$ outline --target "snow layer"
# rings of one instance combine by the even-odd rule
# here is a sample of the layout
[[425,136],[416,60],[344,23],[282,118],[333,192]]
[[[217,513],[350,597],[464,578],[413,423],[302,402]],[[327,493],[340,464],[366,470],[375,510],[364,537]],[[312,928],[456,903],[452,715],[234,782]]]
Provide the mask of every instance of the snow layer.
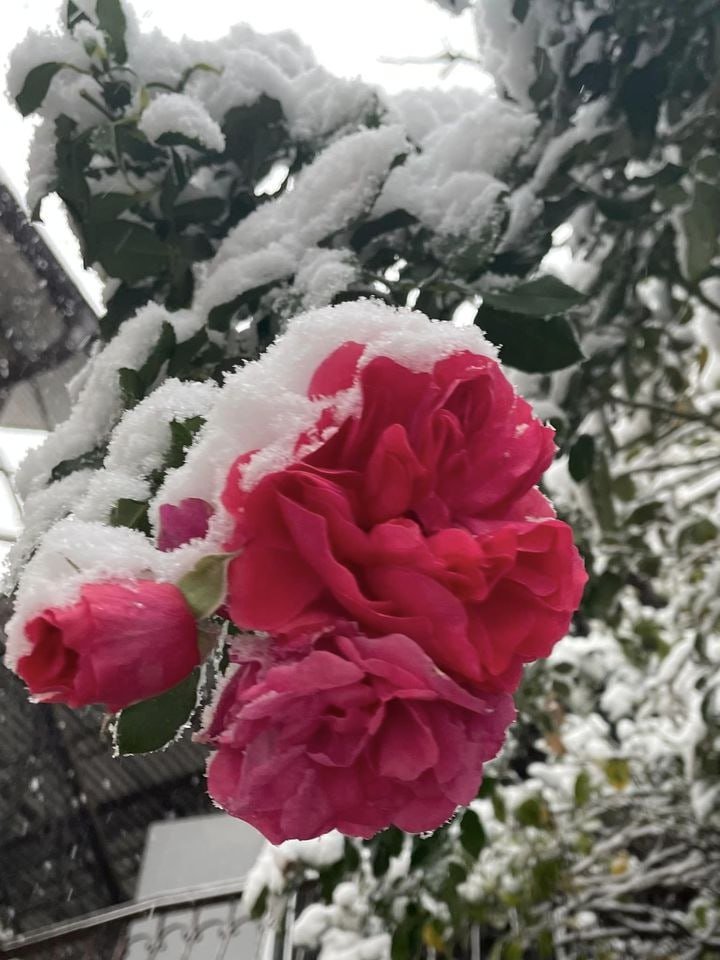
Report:
[[151,142],[158,142],[164,135],[179,134],[212,150],[222,152],[225,148],[225,138],[219,125],[196,98],[180,93],[164,93],[155,98],[144,111],[138,126]]
[[31,451],[19,470],[16,479],[17,488],[24,497],[47,482],[53,468],[62,461],[86,453],[105,437],[122,413],[121,394],[118,373],[124,367],[139,368],[157,341],[164,321],[182,327],[183,318],[180,313],[171,314],[161,306],[150,303],[124,324],[121,333],[91,362],[92,369],[68,419],[49,435],[42,446]]
[[462,95],[457,98],[435,98],[434,107],[442,102],[449,120],[430,126],[429,117],[418,109],[416,97],[408,96],[396,102],[396,108],[407,113],[416,136],[425,128],[430,130],[420,141],[420,151],[392,171],[376,207],[378,215],[400,208],[408,211],[439,234],[475,239],[486,226],[500,197],[510,189],[501,178],[504,170],[533,135],[537,125],[536,117],[491,97],[476,98],[474,109],[469,110],[469,98]]
[[[213,410],[183,466],[166,480],[155,501],[177,503],[188,497],[200,497],[217,505],[232,462],[240,455],[258,450],[245,471],[245,482],[250,488],[268,473],[285,467],[295,456],[296,439],[302,434],[312,430],[327,401],[308,399],[307,390],[314,372],[325,357],[349,339],[367,345],[360,366],[377,356],[388,356],[415,370],[429,370],[440,358],[465,350],[484,356],[495,356],[495,350],[476,327],[458,327],[429,320],[424,314],[405,309],[397,310],[376,302],[362,300],[308,312],[291,321],[287,331],[261,358],[228,377]],[[344,415],[350,415],[360,402],[356,388],[334,402]],[[224,527],[218,519],[216,529],[211,524],[210,539],[223,537]]]
[[[284,273],[294,273],[307,250],[343,227],[370,206],[381,187],[394,159],[407,148],[403,129],[395,125],[372,130],[363,130],[345,137],[330,146],[308,167],[299,174],[293,190],[273,202],[263,205],[239,224],[225,239],[210,266],[209,277],[199,295],[199,309],[206,313],[215,306],[229,302],[247,289],[242,268],[257,251],[271,253],[284,263]],[[279,277],[267,276],[265,282]]]

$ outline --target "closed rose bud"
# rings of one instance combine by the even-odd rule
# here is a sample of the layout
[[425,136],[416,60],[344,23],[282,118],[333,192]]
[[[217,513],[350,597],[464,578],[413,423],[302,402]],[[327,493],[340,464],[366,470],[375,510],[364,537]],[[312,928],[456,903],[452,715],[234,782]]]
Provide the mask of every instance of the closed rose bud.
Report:
[[136,702],[153,697],[173,687],[186,677],[200,661],[195,619],[181,591],[174,584],[149,581],[110,581],[83,585],[79,600],[69,606],[48,608],[25,625],[25,636],[30,648],[18,658],[15,669],[37,701],[65,703],[72,707],[101,703],[114,712]]

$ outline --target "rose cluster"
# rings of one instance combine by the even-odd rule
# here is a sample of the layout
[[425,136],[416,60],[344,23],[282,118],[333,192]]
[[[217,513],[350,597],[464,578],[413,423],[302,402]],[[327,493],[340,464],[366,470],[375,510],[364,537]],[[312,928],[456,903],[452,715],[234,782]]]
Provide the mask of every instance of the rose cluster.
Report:
[[[214,749],[208,767],[208,791],[221,808],[255,825],[272,841],[316,836],[333,828],[364,838],[391,824],[412,832],[435,828],[476,795],[484,763],[497,754],[514,714],[512,698],[525,664],[546,655],[565,633],[582,594],[586,576],[571,533],[536,486],[554,456],[553,431],[535,418],[528,403],[516,394],[496,360],[470,338],[432,336],[421,350],[414,345],[413,331],[430,323],[417,314],[382,347],[368,335],[335,339],[308,364],[295,401],[304,412],[283,439],[233,449],[232,428],[225,427],[228,449],[217,459],[216,488],[158,505],[157,549],[182,552],[187,541],[213,544],[227,555],[227,584],[219,614],[257,641],[231,643],[229,661],[200,737]],[[138,580],[86,585],[74,605],[46,610],[25,624],[24,649],[15,666],[36,698],[71,703],[103,702],[113,711],[171,687],[199,663],[195,620],[180,585]],[[206,445],[217,444],[218,432],[209,421]],[[196,455],[184,468],[191,474],[202,457]]]

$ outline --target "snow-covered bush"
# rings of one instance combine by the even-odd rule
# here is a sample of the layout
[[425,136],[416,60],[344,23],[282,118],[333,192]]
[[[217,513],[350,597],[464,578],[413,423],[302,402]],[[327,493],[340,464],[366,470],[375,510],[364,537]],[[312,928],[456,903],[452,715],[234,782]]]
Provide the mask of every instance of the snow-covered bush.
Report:
[[[9,86],[23,112],[42,115],[32,154],[31,204],[53,189],[65,201],[89,262],[107,276],[106,340],[84,377],[72,415],[26,463],[18,480],[26,497],[26,529],[13,554],[14,577],[31,555],[63,542],[68,523],[108,524],[147,539],[158,532],[157,494],[202,444],[202,428],[226,372],[263,352],[297,312],[370,296],[396,307],[413,306],[442,321],[477,324],[495,345],[516,386],[555,427],[560,452],[544,484],[580,541],[591,581],[571,632],[548,660],[527,668],[508,745],[470,808],[430,836],[408,836],[393,827],[362,843],[347,841],[316,862],[297,847],[263,857],[246,898],[257,914],[277,919],[298,890],[318,900],[297,923],[297,944],[320,948],[323,960],[434,955],[504,958],[714,957],[720,949],[720,674],[718,528],[720,394],[718,246],[717,3],[664,0],[480,0],[442,5],[476,19],[480,63],[495,78],[495,93],[415,91],[396,96],[330,76],[290,33],[262,36],[240,26],[218,44],[170,43],[158,34],[144,35],[117,0],[68,2],[65,33],[32,37],[15,54]],[[100,553],[101,534],[83,547]]]

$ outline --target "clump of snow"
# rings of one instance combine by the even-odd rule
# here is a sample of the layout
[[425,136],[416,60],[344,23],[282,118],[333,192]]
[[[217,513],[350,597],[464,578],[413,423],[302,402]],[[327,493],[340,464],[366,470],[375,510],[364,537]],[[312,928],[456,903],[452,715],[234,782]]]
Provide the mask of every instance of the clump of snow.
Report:
[[345,850],[345,838],[337,831],[332,831],[315,839],[302,841],[296,840],[288,840],[276,846],[268,844],[263,848],[257,860],[246,879],[242,900],[244,909],[249,913],[265,888],[272,894],[279,895],[285,890],[289,873],[299,864],[318,870],[332,865],[343,858]]
[[[395,209],[403,209],[416,216],[427,226],[440,234],[473,238],[482,232],[500,198],[510,189],[501,178],[506,167],[531,138],[537,126],[537,118],[501,101],[488,97],[477,97],[474,107],[431,129],[421,141],[419,152],[409,157],[405,163],[392,171],[376,206],[376,214],[381,215]],[[412,98],[405,98],[404,107],[412,114],[417,112]],[[416,132],[423,126],[422,119],[413,123]],[[448,107],[454,108],[457,103],[449,99]]]
[[84,493],[93,474],[91,470],[78,470],[47,487],[34,491],[23,503],[23,527],[20,535],[13,545],[8,555],[8,569],[7,580],[9,586],[14,581],[34,548],[48,529],[55,523],[69,513]]
[[[11,97],[16,98],[21,91],[31,70],[43,64],[53,62],[69,64],[80,69],[88,67],[88,59],[82,47],[70,35],[54,33],[48,30],[42,31],[30,30],[26,36],[13,50],[9,59],[9,67],[6,77],[7,89]],[[53,79],[52,84],[58,83],[58,75]]]
[[50,191],[56,175],[56,142],[54,122],[48,118],[44,118],[36,127],[30,143],[28,159],[28,184],[26,198],[28,208],[33,211],[40,200]]
[[294,287],[301,295],[303,306],[307,309],[318,308],[331,302],[335,296],[347,288],[358,276],[358,266],[350,261],[353,257],[352,251],[340,249],[312,248],[300,260],[294,282]]
[[75,514],[79,519],[107,521],[114,506],[120,498],[144,500],[150,495],[150,486],[146,479],[152,472],[161,468],[171,443],[170,421],[181,421],[198,416],[206,417],[211,409],[218,389],[214,382],[180,382],[171,378],[154,391],[152,395],[125,413],[112,435],[103,467],[95,473],[89,484],[85,495],[76,505]]
[[163,93],[156,97],[143,112],[138,126],[151,142],[158,142],[164,135],[179,134],[212,150],[222,152],[225,148],[225,138],[219,125],[196,98],[180,93]]
[[75,26],[73,32],[75,39],[81,43],[88,56],[92,57],[104,54],[107,46],[107,39],[103,33],[88,20],[81,20]]
[[242,221],[224,240],[211,264],[208,279],[199,293],[198,304],[200,310],[207,312],[214,306],[229,302],[246,289],[243,277],[243,259],[262,250],[285,258],[287,272],[294,272],[307,251],[354,219],[372,204],[395,158],[406,149],[405,135],[398,125],[371,130],[363,130],[347,136],[332,144],[310,165],[299,174],[293,190],[271,203],[265,204]]
[[91,362],[87,378],[69,417],[48,436],[42,446],[31,451],[19,470],[16,479],[17,488],[23,496],[47,483],[53,468],[62,461],[77,457],[87,452],[104,439],[122,414],[122,404],[118,370],[126,367],[138,369],[156,344],[163,322],[171,322],[181,340],[188,327],[189,315],[182,312],[171,313],[153,302],[142,309],[132,318],[124,323],[121,331]]

